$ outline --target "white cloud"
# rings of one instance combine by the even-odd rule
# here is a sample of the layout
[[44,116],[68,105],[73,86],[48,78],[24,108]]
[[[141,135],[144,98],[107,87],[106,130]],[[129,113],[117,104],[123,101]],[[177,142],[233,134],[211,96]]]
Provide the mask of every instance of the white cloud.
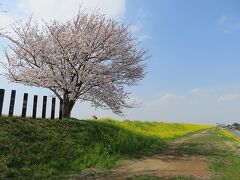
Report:
[[138,40],[141,42],[143,42],[147,40],[151,39],[151,36],[145,32],[143,32],[143,28],[145,25],[146,24],[149,13],[144,9],[143,8],[139,8],[137,12],[137,16],[138,18],[137,22],[129,27],[129,30],[134,34],[138,36]]
[[139,37],[139,41],[142,42],[153,38],[151,36],[147,34],[144,34]]
[[140,8],[139,8],[137,12],[138,17],[141,18],[145,18],[149,16],[149,12],[146,11],[146,9]]
[[129,27],[129,30],[134,34],[138,32],[139,32],[139,31],[142,26],[140,23],[136,23],[138,24],[134,24]]
[[226,15],[224,15],[220,17],[218,21],[218,23],[221,27],[223,31],[224,34],[227,34],[240,30],[240,21],[234,17],[232,16]]
[[218,89],[205,89],[197,88],[183,94],[179,94],[168,92],[165,93],[160,96],[153,99],[145,99],[142,104],[140,108],[127,111],[127,119],[136,119],[146,121],[159,121],[176,122],[199,123],[211,124],[220,123],[226,123],[239,122],[240,113],[239,109],[240,105],[240,94],[234,94],[224,95],[224,93]]
[[192,94],[202,94],[202,89],[200,88],[195,88],[190,91]]
[[122,18],[124,17],[125,9],[125,0],[71,0],[21,0],[19,5],[21,10],[28,15],[29,15],[33,14],[35,18],[36,17],[40,19],[48,20],[51,19],[55,19],[64,21],[75,16],[78,11],[80,6],[84,9],[86,8],[91,10],[95,10],[98,9],[109,17],[116,18]]
[[223,102],[236,101],[240,101],[240,94],[228,94],[230,95],[221,96],[218,98],[218,102]]
[[178,102],[185,99],[185,97],[183,96],[179,96],[175,94],[171,93],[167,93],[163,95],[160,97],[160,102],[166,102],[164,103],[174,102]]
[[1,13],[0,16],[0,28],[2,29],[3,28],[7,28],[15,21],[14,17],[6,13]]

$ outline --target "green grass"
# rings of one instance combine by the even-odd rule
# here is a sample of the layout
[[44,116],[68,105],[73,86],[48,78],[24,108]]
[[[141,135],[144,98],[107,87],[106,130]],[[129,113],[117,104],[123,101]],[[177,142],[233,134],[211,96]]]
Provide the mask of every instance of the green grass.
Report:
[[[65,120],[61,121],[57,120],[35,120],[28,118],[24,119],[17,117],[10,118],[0,117],[0,179],[44,179],[48,178],[55,179],[65,179],[71,175],[78,174],[83,170],[88,168],[107,169],[115,166],[118,160],[138,157],[160,152],[165,148],[169,139],[185,135],[204,128],[210,128],[206,126],[193,125],[183,128],[180,124],[178,129],[176,125],[165,123],[150,123],[133,122],[128,126],[123,122],[111,121],[104,119],[100,121],[82,120]],[[155,133],[154,135],[150,132],[156,132],[155,125],[158,125],[158,130],[165,131],[169,131],[168,127],[174,126],[171,131],[176,131],[176,135],[168,137]],[[181,135],[178,132],[182,130]],[[133,124],[136,129],[132,128]],[[139,129],[142,131],[135,131]]]
[[213,176],[212,179],[221,180],[239,180],[240,170],[240,144],[237,140],[237,138],[233,136],[224,130],[220,128],[215,128],[208,130],[208,134],[205,136],[195,138],[184,144],[179,146],[176,153],[181,155],[182,154],[200,155],[205,156],[208,160],[210,168],[213,172]]

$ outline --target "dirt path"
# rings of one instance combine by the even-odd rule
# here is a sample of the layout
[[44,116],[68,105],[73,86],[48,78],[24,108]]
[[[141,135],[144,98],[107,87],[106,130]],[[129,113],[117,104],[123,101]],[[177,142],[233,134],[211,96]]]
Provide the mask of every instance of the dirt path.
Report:
[[103,176],[93,177],[88,179],[120,180],[124,180],[129,177],[137,175],[150,175],[168,178],[178,176],[192,176],[198,179],[210,179],[211,173],[206,162],[205,158],[202,156],[198,156],[194,155],[194,156],[186,154],[177,154],[177,147],[187,142],[192,138],[196,138],[207,135],[207,131],[203,131],[205,132],[198,133],[188,137],[182,138],[171,143],[168,148],[164,153],[150,157],[146,157],[139,159],[132,160],[127,164],[120,167]]
[[114,179],[125,179],[132,176],[137,175],[141,175],[141,174],[158,176],[163,177],[186,176],[193,176],[200,179],[210,179],[211,173],[205,160],[203,156],[192,156],[185,154],[177,155],[176,150],[179,145],[186,143],[190,139],[206,135],[206,131],[187,137],[177,140],[169,145],[167,151],[162,154],[131,161],[130,163],[115,170],[110,174],[108,178],[111,179],[114,177]]

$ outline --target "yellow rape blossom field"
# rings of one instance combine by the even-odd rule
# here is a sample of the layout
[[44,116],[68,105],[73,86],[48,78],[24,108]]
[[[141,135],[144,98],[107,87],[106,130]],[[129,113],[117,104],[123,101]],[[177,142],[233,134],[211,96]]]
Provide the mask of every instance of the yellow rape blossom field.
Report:
[[237,141],[240,142],[240,138],[236,137],[235,135],[228,131],[222,128],[220,128],[220,131],[222,135],[228,137]]
[[189,134],[206,129],[213,128],[213,126],[211,125],[203,125],[193,124],[175,123],[155,122],[151,122],[131,121],[126,120],[124,121],[120,121],[114,120],[110,118],[102,118],[104,119],[100,119],[100,121],[107,122],[109,122],[125,128],[131,131],[140,135],[148,136],[152,136],[159,137],[165,139],[171,139],[183,136]]

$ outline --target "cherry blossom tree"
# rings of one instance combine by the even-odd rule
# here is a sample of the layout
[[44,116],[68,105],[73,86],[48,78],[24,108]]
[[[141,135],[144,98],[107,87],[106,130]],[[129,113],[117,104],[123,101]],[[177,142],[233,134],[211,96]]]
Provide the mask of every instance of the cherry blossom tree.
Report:
[[146,58],[146,50],[139,47],[139,43],[137,40],[123,23],[109,18],[97,11],[89,13],[84,12],[80,12],[71,20],[65,23],[56,21],[46,22],[39,24],[31,19],[26,22],[17,22],[12,26],[11,33],[1,33],[9,42],[8,47],[5,52],[7,62],[3,65],[7,71],[6,76],[10,81],[20,83],[27,85],[41,87],[51,89],[63,104],[62,109],[63,117],[69,117],[73,107],[76,101],[90,101],[93,106],[105,109],[111,109],[114,113],[122,115],[124,108],[129,108],[134,107],[128,103],[129,93],[125,91],[125,87],[136,85],[144,76],[144,61]]

